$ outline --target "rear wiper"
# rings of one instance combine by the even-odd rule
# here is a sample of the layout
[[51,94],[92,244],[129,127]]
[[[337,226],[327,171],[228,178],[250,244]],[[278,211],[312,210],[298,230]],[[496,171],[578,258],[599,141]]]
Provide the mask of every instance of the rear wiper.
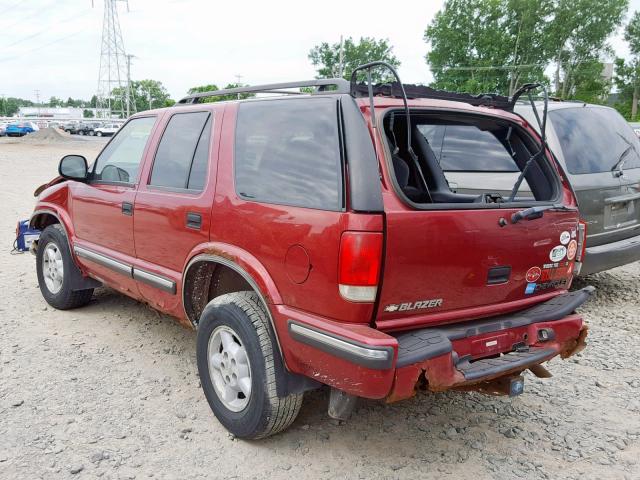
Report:
[[550,210],[557,211],[578,212],[577,208],[568,207],[560,204],[556,204],[554,205],[549,205],[532,207],[518,211],[511,216],[511,223],[515,224],[524,219],[528,220],[532,220],[543,217],[544,212]]
[[623,168],[625,161],[626,163],[626,158],[629,152],[633,149],[633,145],[629,145],[621,154],[616,162],[611,169],[612,173],[613,173],[614,177],[621,177],[624,173]]

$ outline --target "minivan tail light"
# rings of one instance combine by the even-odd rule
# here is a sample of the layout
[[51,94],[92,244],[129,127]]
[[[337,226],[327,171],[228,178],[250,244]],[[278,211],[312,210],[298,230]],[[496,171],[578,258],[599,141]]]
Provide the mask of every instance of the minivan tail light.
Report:
[[577,249],[576,256],[576,262],[582,262],[584,258],[586,250],[586,233],[587,227],[585,222],[579,220],[578,229]]
[[357,302],[375,302],[382,258],[383,234],[378,232],[344,232],[341,239],[339,261],[338,283],[341,296],[347,300]]

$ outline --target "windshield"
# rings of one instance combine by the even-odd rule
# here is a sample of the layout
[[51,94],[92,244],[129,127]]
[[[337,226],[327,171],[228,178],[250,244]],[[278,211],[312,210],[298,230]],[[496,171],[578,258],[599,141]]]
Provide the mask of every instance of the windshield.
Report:
[[614,110],[607,108],[580,108],[561,109],[548,112],[559,141],[567,168],[571,174],[582,174],[608,172],[616,165],[625,151],[630,150],[624,155],[623,169],[640,168],[640,142],[632,129],[624,119]]

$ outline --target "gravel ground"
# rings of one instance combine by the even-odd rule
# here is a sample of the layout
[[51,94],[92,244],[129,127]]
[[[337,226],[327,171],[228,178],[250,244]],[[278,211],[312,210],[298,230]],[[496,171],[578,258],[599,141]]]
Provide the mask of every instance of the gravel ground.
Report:
[[638,263],[577,282],[597,286],[597,296],[581,310],[591,328],[586,351],[566,361],[553,359],[548,366],[555,377],[543,381],[526,374],[525,393],[514,399],[489,397],[474,393],[420,394],[415,399],[391,405],[363,400],[347,424],[330,420],[326,415],[327,391],[308,393],[297,421],[283,434],[258,442],[239,441],[229,436],[211,413],[200,389],[195,360],[195,333],[181,328],[169,318],[108,289],[100,289],[89,306],[73,311],[56,311],[46,305],[38,290],[33,256],[9,254],[17,218],[27,218],[33,208],[35,187],[54,176],[59,158],[66,153],[83,153],[92,158],[104,142],[82,142],[37,146],[0,139],[0,181],[3,187],[0,221],[0,240],[7,252],[0,256],[0,318],[0,479],[105,478],[375,478],[551,478],[640,479],[640,370],[636,351],[640,330],[640,267]]

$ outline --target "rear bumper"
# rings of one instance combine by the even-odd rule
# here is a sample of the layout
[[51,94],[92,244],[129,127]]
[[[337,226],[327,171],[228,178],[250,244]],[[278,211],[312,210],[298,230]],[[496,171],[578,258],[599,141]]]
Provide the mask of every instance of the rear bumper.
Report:
[[586,248],[586,255],[579,275],[582,276],[603,271],[640,260],[640,235],[630,238],[607,244]]
[[275,318],[285,362],[290,370],[357,396],[395,401],[413,396],[418,383],[424,382],[428,390],[439,391],[481,384],[526,370],[560,354],[565,358],[583,348],[586,329],[580,316],[573,313],[593,292],[592,286],[578,291],[564,294],[528,309],[511,314],[439,327],[432,327],[394,334],[388,334],[364,325],[334,322],[283,306],[277,306]]

